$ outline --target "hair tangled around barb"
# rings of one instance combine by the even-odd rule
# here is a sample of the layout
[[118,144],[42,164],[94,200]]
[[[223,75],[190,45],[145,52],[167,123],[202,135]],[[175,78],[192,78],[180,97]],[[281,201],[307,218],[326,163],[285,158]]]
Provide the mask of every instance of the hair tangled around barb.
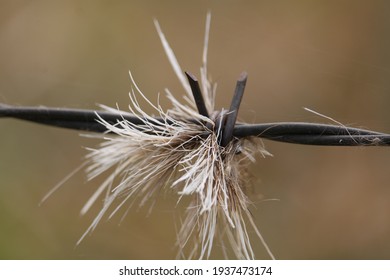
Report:
[[[192,196],[183,224],[178,236],[179,256],[192,258],[209,258],[215,239],[224,247],[223,240],[228,240],[236,258],[253,259],[254,255],[249,238],[246,223],[251,225],[272,257],[273,257],[258,230],[249,211],[250,202],[243,190],[242,185],[247,183],[245,176],[247,163],[255,160],[255,154],[270,155],[263,147],[258,137],[233,138],[233,130],[239,105],[236,101],[235,110],[214,112],[214,103],[215,89],[207,78],[206,60],[201,68],[202,86],[206,94],[203,96],[196,78],[187,73],[190,86],[184,79],[179,65],[157,23],[155,23],[167,54],[187,93],[186,104],[182,104],[167,90],[167,95],[173,107],[165,113],[159,105],[153,105],[138,88],[130,72],[130,77],[135,89],[130,92],[131,104],[129,108],[132,114],[140,119],[140,124],[136,124],[123,118],[114,124],[108,122],[98,115],[100,123],[111,133],[103,136],[104,141],[98,149],[91,150],[88,156],[89,165],[87,169],[90,180],[111,168],[115,171],[100,187],[82,210],[84,214],[103,192],[107,193],[102,209],[84,235],[93,230],[108,210],[116,204],[111,216],[129,200],[139,198],[141,206],[151,197],[162,188],[174,188],[180,196]],[[137,100],[138,94],[153,107],[160,119],[150,116],[141,109]],[[237,88],[234,101],[242,97],[246,76],[242,76]],[[112,180],[118,176],[122,177],[120,184],[112,188]],[[186,257],[183,249],[191,243],[191,251]],[[118,113],[118,109],[103,107],[109,112]],[[209,29],[210,15],[208,15],[206,29]]]
[[[120,200],[118,206],[112,211],[111,216],[127,201],[138,197],[142,206],[155,193],[162,188],[174,188],[180,196],[191,196],[192,200],[187,209],[187,215],[178,236],[178,246],[182,249],[188,244],[193,236],[192,251],[188,257],[208,258],[210,254],[215,237],[226,235],[237,258],[254,258],[244,220],[247,219],[254,228],[254,223],[248,209],[250,203],[242,188],[245,178],[247,162],[254,161],[255,154],[259,152],[264,156],[269,155],[262,146],[260,138],[252,137],[232,140],[226,147],[221,146],[219,142],[220,129],[214,131],[215,124],[211,119],[207,120],[207,124],[212,124],[212,130],[200,122],[197,124],[180,121],[179,115],[185,112],[175,110],[175,120],[165,113],[158,111],[164,119],[170,119],[173,123],[147,123],[137,126],[125,120],[113,126],[102,119],[99,121],[115,134],[104,135],[104,141],[98,149],[92,150],[88,156],[90,164],[87,170],[91,179],[109,169],[113,168],[114,172],[101,186],[91,200],[84,207],[83,212],[87,211],[97,197],[104,191],[107,195],[102,209],[87,232],[93,230],[104,215],[116,200]],[[111,189],[111,181],[117,176],[122,176],[121,184]],[[140,108],[136,105],[137,113],[149,118]],[[191,116],[205,119],[194,110]],[[188,116],[188,109],[183,116]]]

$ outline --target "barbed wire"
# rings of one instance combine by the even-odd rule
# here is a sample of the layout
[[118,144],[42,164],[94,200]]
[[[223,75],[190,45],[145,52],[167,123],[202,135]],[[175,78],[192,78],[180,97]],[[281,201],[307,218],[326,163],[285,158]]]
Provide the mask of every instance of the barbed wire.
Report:
[[[333,125],[318,123],[294,122],[276,122],[274,123],[250,124],[235,124],[233,131],[233,136],[238,138],[254,136],[276,141],[298,144],[332,146],[390,146],[390,134],[363,129],[338,125]],[[140,117],[130,114],[123,113],[119,114],[102,111],[62,108],[38,107],[13,106],[5,104],[0,104],[0,117],[8,117],[59,127],[71,129],[102,133],[106,132],[106,127],[98,121],[97,115],[112,125],[124,120],[141,126],[144,122]],[[159,118],[156,118],[157,121],[163,121]]]
[[[218,130],[222,131],[219,141],[221,146],[226,146],[234,137],[239,138],[254,136],[276,141],[297,144],[331,146],[390,146],[390,134],[384,133],[341,125],[334,125],[318,123],[296,122],[284,122],[253,124],[244,124],[236,123],[238,112],[243,95],[247,79],[247,73],[243,72],[239,77],[229,110],[223,110],[220,112],[214,112],[215,124],[214,131]],[[107,132],[107,127],[98,120],[102,119],[110,124],[114,125],[124,120],[136,125],[142,125],[148,123],[152,123],[156,124],[165,122],[172,124],[171,120],[164,120],[158,117],[152,119],[148,119],[125,112],[112,113],[112,112],[77,109],[61,108],[14,106],[0,103],[0,117],[10,117],[58,127],[102,133]],[[186,72],[187,77],[199,114],[209,119],[211,114],[207,111],[198,81],[195,76]],[[199,120],[194,120],[188,119],[187,122],[202,122]]]

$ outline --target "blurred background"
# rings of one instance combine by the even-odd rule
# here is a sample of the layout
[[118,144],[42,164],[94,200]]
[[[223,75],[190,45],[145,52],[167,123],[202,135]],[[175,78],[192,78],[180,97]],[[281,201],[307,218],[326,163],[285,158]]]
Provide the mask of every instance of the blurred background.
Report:
[[[209,72],[218,85],[217,108],[228,107],[239,74],[244,70],[250,75],[238,118],[247,122],[304,121],[330,123],[326,120],[301,109],[308,107],[348,125],[390,133],[390,7],[386,1],[157,1],[22,1],[1,0],[0,5],[0,102],[14,105],[63,107],[96,109],[98,104],[127,108],[130,85],[128,70],[132,71],[138,85],[153,102],[166,86],[178,97],[184,93],[163,52],[152,19],[158,19],[183,69],[199,76],[206,14],[209,9],[212,13],[209,53]],[[87,152],[84,147],[95,147],[99,141],[78,136],[79,132],[9,119],[0,119],[0,259],[171,259],[176,257],[175,243],[177,227],[185,205],[176,206],[177,194],[168,192],[159,198],[150,216],[146,208],[134,208],[120,224],[120,216],[104,222],[76,248],[76,243],[99,210],[98,204],[85,217],[78,214],[84,203],[99,185],[100,179],[87,183],[84,172],[77,173],[42,206],[38,206],[40,200],[55,185],[82,163]],[[390,148],[324,147],[296,145],[264,141],[266,147],[275,157],[260,158],[251,168],[255,176],[254,189],[250,196],[254,203],[252,210],[256,222],[277,259],[390,259]],[[269,258],[260,243],[253,237],[256,258]],[[213,258],[223,257],[216,246]],[[163,96],[160,101],[164,107],[169,108]]]

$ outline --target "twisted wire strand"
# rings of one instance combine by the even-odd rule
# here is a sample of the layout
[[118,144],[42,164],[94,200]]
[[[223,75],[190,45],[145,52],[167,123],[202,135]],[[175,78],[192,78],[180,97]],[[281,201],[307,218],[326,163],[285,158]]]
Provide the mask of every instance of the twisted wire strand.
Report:
[[[248,124],[243,124],[237,123],[234,127],[233,132],[233,136],[239,138],[253,136],[275,141],[297,144],[312,145],[335,146],[390,146],[390,134],[339,125],[333,125],[318,123],[296,122],[276,122],[274,123]],[[106,127],[99,122],[97,115],[111,124],[115,124],[119,121],[125,120],[135,124],[144,124],[143,120],[129,113],[114,113],[102,111],[62,108],[38,107],[13,106],[4,104],[0,104],[0,117],[8,117],[59,127],[71,129],[102,133],[106,132]],[[160,118],[155,118],[156,122],[162,121]],[[197,122],[194,120],[187,120],[190,122]],[[148,122],[153,122],[153,119],[149,119]]]

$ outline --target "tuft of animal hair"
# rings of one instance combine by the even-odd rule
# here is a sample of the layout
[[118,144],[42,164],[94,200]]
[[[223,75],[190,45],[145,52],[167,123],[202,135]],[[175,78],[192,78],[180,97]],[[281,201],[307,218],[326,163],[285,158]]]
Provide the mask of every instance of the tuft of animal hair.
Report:
[[[218,125],[218,118],[204,116],[198,113],[189,85],[177,60],[156,19],[156,28],[167,56],[185,92],[184,102],[179,102],[170,91],[166,89],[166,95],[173,107],[165,112],[159,104],[155,105],[144,95],[129,72],[132,85],[129,95],[130,101],[129,109],[130,113],[142,120],[144,124],[133,124],[124,118],[113,125],[97,115],[98,121],[106,127],[108,133],[94,136],[103,140],[97,149],[89,149],[87,173],[90,180],[108,171],[113,170],[87,202],[81,211],[84,215],[100,197],[104,196],[102,208],[80,240],[95,229],[104,216],[112,217],[120,208],[131,205],[136,201],[143,205],[162,189],[173,189],[179,195],[179,202],[182,197],[190,197],[190,202],[187,208],[181,227],[178,231],[177,244],[179,250],[178,257],[208,259],[216,242],[224,248],[229,247],[237,259],[251,259],[255,257],[249,237],[250,231],[254,231],[272,259],[272,254],[256,226],[249,209],[251,203],[244,191],[248,182],[248,164],[255,161],[256,154],[263,156],[270,155],[264,148],[258,137],[234,138],[225,148],[218,144],[218,140],[222,125]],[[207,50],[211,15],[207,13],[205,41],[203,52],[202,66],[200,70],[200,81],[207,110],[214,113],[216,86],[209,80],[207,70]],[[150,105],[161,120],[157,120],[143,110],[140,106],[137,98],[141,98]],[[122,114],[129,114],[116,108],[101,106],[105,110]],[[116,178],[120,178],[118,184],[113,184]]]

